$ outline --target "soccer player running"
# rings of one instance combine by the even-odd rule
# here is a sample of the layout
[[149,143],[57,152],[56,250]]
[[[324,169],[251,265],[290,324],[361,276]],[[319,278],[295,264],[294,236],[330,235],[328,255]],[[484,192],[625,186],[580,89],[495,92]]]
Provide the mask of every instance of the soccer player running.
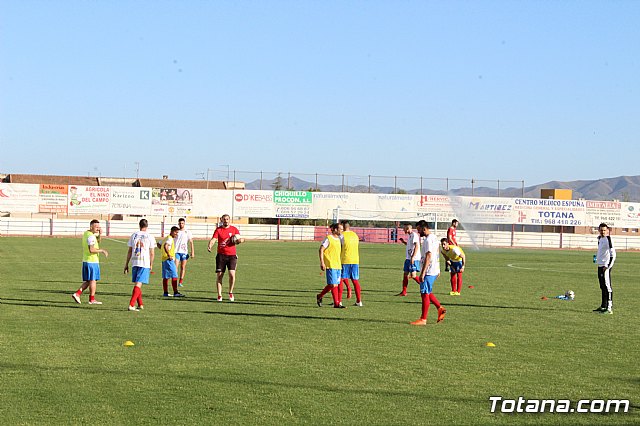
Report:
[[421,283],[418,277],[418,274],[420,270],[420,236],[416,230],[413,230],[412,224],[405,224],[403,227],[404,232],[409,236],[406,241],[402,238],[399,239],[402,243],[406,245],[406,258],[404,262],[403,271],[402,291],[395,296],[406,296],[409,279],[410,278],[414,280],[420,285]]
[[[180,267],[179,281],[178,286],[182,287],[186,271],[187,261],[191,258],[195,258],[194,246],[192,233],[186,229],[186,223],[184,218],[180,218],[178,221],[178,225],[179,231],[176,240],[176,262],[178,262]],[[191,253],[189,256],[189,247]]]
[[100,273],[99,254],[101,253],[108,257],[108,251],[98,247],[101,241],[101,228],[100,223],[97,219],[93,219],[90,223],[90,228],[83,233],[82,241],[83,253],[82,276],[83,282],[81,286],[72,296],[75,302],[81,304],[81,295],[88,287],[90,292],[89,299],[89,304],[94,304],[99,305],[103,303],[96,300],[95,295],[96,293],[97,283],[100,279]]
[[334,223],[330,225],[331,233],[323,241],[319,249],[320,269],[326,273],[326,286],[316,297],[318,307],[322,307],[322,301],[323,297],[326,293],[331,292],[333,301],[333,308],[346,308],[342,305],[339,290],[341,283],[341,273],[342,269],[341,260],[341,241],[340,237],[342,230],[342,225],[338,223]]
[[593,312],[604,314],[613,314],[612,309],[612,300],[611,271],[616,259],[616,252],[612,244],[609,227],[606,223],[599,224],[598,249],[596,257],[596,261],[598,269],[598,278],[601,291],[601,306],[597,308]]
[[420,273],[420,281],[421,279],[420,289],[422,305],[422,314],[420,318],[409,324],[419,326],[426,326],[428,311],[432,302],[438,311],[437,322],[441,322],[445,318],[446,310],[440,303],[433,293],[433,285],[440,274],[439,253],[439,245],[436,236],[430,232],[430,225],[425,221],[421,219],[416,226],[420,235],[426,237],[421,248],[422,257],[421,261],[422,265]]
[[451,291],[449,294],[452,296],[461,296],[462,280],[462,274],[464,271],[466,260],[464,251],[458,246],[450,244],[448,238],[443,238],[440,240],[441,246],[441,252],[445,258],[447,267],[448,265],[450,270]]
[[[346,220],[341,221],[343,231],[340,236],[342,245],[341,252],[341,263],[342,265],[341,280],[348,290],[347,295],[347,299],[351,298],[351,290],[349,284],[349,278],[352,281],[356,295],[356,302],[354,306],[363,307],[361,296],[361,287],[359,281],[359,237],[355,232],[350,230],[350,223]],[[342,284],[339,287],[339,300],[342,300]]]
[[162,255],[162,268],[163,290],[163,297],[171,297],[168,291],[168,281],[171,280],[173,292],[173,297],[183,297],[185,296],[178,291],[178,276],[176,262],[176,247],[175,240],[178,235],[180,229],[176,226],[172,226],[170,233],[165,239],[161,247]]
[[226,214],[221,217],[222,225],[217,227],[212,236],[208,244],[207,250],[210,252],[215,242],[217,242],[216,269],[217,299],[218,303],[223,301],[222,294],[222,281],[227,268],[229,271],[229,301],[234,302],[235,298],[233,293],[236,279],[237,257],[236,245],[244,241],[244,239],[237,237],[237,242],[234,243],[234,237],[240,235],[239,230],[234,226],[230,225],[230,216]]
[[128,309],[130,311],[136,311],[144,309],[142,297],[142,284],[148,284],[150,275],[153,265],[155,254],[155,250],[157,243],[154,237],[148,233],[148,221],[142,218],[139,222],[139,231],[134,232],[131,236],[128,242],[128,249],[126,261],[124,268],[124,274],[129,273],[129,263],[131,262],[132,269],[131,274],[134,285]]
[[[459,222],[457,219],[453,219],[450,226],[447,231],[447,239],[449,244],[452,245],[458,246],[457,237],[456,238],[457,233],[457,229]],[[450,270],[449,269],[449,264],[448,262],[445,266],[445,272]]]

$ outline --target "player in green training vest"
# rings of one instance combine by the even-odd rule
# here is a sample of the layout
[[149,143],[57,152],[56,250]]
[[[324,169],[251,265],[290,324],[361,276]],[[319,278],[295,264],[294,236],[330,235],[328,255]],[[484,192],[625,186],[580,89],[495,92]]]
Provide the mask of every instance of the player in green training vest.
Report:
[[99,246],[101,239],[101,230],[100,223],[96,218],[90,222],[90,229],[84,232],[82,239],[83,253],[82,276],[83,282],[81,286],[72,296],[75,302],[79,304],[82,303],[80,297],[83,291],[89,288],[90,291],[89,304],[95,304],[99,305],[103,303],[96,300],[95,297],[97,283],[100,279],[99,253],[103,253],[108,258],[108,253],[105,249],[100,249]]

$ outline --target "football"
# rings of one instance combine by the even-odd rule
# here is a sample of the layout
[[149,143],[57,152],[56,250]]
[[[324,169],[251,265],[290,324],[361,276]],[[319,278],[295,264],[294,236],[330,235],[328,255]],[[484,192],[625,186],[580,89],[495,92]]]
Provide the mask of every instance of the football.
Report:
[[243,240],[240,236],[236,234],[231,237],[231,243],[234,245],[240,244]]
[[575,296],[575,295],[574,291],[570,290],[568,290],[565,294],[566,299],[569,300],[574,300]]

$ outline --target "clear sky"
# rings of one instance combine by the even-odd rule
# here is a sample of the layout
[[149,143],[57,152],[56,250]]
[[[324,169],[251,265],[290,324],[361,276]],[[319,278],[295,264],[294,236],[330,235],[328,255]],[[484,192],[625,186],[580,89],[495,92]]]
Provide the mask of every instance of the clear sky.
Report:
[[[640,1],[202,1],[88,1],[0,0],[0,173],[33,173],[135,177],[137,166],[141,177],[195,179],[206,169],[293,172],[520,180],[532,185],[554,180],[576,180],[640,174]],[[211,178],[224,178],[218,171]]]

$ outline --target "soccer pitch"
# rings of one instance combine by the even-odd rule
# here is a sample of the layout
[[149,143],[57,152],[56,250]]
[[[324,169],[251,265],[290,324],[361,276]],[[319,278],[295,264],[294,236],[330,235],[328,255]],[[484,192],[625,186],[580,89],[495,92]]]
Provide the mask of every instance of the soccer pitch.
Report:
[[[2,238],[0,248],[0,370],[0,418],[4,424],[451,424],[640,424],[639,324],[640,320],[640,289],[637,278],[638,253],[620,253],[613,272],[614,316],[592,314],[601,299],[591,251],[466,250],[468,259],[462,296],[451,297],[447,272],[436,281],[435,294],[448,311],[445,321],[435,324],[436,309],[432,306],[426,328],[408,325],[421,314],[417,284],[410,282],[407,298],[394,297],[401,287],[404,245],[360,244],[364,308],[353,307],[354,299],[345,301],[348,309],[331,309],[328,294],[323,308],[316,307],[315,296],[326,282],[319,268],[318,243],[250,241],[240,246],[235,303],[215,301],[214,255],[207,252],[204,240],[196,243],[196,257],[189,262],[183,299],[163,299],[158,252],[151,284],[143,287],[144,312],[126,311],[132,288],[129,275],[123,275],[126,241],[105,239],[100,246],[110,252],[108,260],[101,256],[102,277],[96,297],[105,304],[90,307],[86,292],[78,306],[70,296],[81,284],[81,239]],[[566,413],[491,413],[490,396],[517,399],[609,400],[630,399],[629,412],[604,414]],[[577,294],[574,302],[553,299],[571,288]],[[127,339],[136,343],[132,348],[122,346]]]

